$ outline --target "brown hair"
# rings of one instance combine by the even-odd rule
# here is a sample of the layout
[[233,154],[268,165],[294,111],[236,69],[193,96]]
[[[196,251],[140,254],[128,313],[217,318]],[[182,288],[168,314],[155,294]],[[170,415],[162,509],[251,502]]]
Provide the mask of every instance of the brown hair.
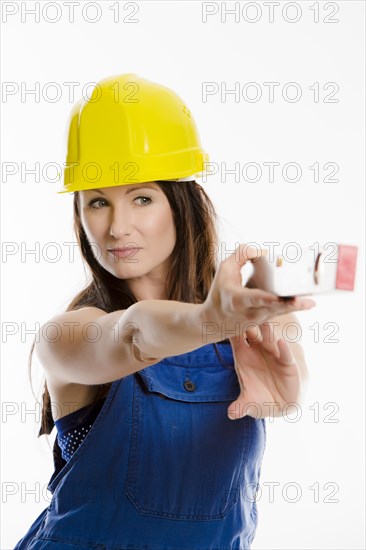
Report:
[[[202,187],[194,181],[180,182],[156,181],[168,199],[173,215],[177,238],[172,254],[172,262],[165,288],[168,299],[178,301],[192,303],[204,303],[216,271],[216,259],[215,252],[218,245],[216,225],[217,215],[210,199]],[[81,223],[79,208],[79,194],[75,191],[73,204],[74,214],[74,230],[83,258],[91,270],[91,282],[75,296],[65,311],[74,310],[89,306],[98,307],[108,313],[118,310],[126,309],[137,301],[124,280],[116,277],[103,268],[94,255]],[[50,397],[46,381],[44,385],[41,425],[38,436],[51,433],[54,426]],[[100,384],[94,402],[107,394],[112,383]],[[32,345],[29,360],[29,377],[31,381],[31,364],[35,341]],[[215,343],[214,346],[221,363],[222,359]],[[230,342],[226,339],[221,342]]]

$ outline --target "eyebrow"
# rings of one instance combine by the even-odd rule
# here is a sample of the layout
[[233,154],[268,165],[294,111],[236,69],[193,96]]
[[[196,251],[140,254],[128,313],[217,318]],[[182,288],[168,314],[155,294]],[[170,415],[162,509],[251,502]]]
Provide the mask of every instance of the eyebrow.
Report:
[[[149,189],[151,189],[157,191],[157,190],[155,187],[151,186],[142,186],[144,187],[137,186],[139,187],[135,187],[126,191],[126,195],[136,190]],[[89,191],[95,191],[103,195],[105,194],[99,189],[89,189]]]

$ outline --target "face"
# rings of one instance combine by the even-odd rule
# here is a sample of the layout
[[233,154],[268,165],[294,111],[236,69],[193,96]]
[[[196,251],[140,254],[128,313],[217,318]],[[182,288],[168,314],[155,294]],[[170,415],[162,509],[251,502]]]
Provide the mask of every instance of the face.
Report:
[[[155,182],[124,185],[91,190],[79,191],[81,221],[95,257],[104,268],[118,278],[125,279],[129,287],[138,300],[149,299],[166,299],[164,285],[171,261],[170,257],[176,243],[176,233],[170,205],[164,193]],[[128,251],[120,252],[110,250],[128,246]]]

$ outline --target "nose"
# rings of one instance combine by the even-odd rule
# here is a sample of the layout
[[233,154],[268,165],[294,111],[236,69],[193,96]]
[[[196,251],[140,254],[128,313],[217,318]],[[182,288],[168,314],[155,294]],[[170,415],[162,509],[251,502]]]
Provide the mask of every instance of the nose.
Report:
[[112,218],[110,228],[110,235],[116,239],[118,239],[123,235],[130,235],[132,231],[130,216],[125,208],[123,213],[121,209],[113,209]]

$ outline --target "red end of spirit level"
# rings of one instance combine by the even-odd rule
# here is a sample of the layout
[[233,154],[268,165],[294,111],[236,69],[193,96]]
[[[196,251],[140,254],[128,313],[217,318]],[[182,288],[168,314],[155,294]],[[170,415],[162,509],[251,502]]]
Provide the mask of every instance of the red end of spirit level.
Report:
[[345,290],[354,290],[354,284],[356,268],[357,252],[357,246],[342,245],[338,245],[338,264],[336,280],[336,289]]

